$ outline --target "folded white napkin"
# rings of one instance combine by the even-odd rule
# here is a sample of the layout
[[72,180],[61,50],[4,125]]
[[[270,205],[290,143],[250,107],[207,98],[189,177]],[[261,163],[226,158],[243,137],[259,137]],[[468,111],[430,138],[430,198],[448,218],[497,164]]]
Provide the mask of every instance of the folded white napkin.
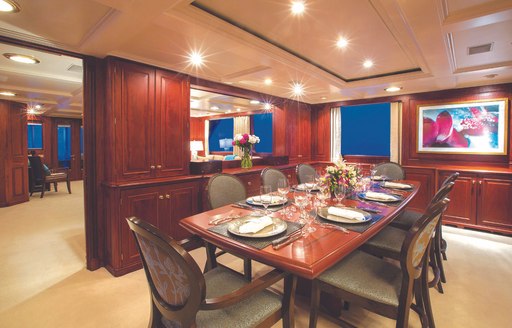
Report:
[[398,200],[395,196],[383,193],[375,192],[371,191],[367,191],[365,195],[368,198],[383,200],[390,200],[394,201]]
[[267,216],[262,216],[264,217],[254,218],[248,219],[245,223],[240,226],[239,225],[238,231],[241,233],[255,233],[272,224],[273,224],[273,222],[272,218]]
[[328,214],[354,220],[364,221],[365,219],[364,215],[362,213],[338,207],[329,207],[328,210]]
[[261,203],[262,201],[269,202],[273,204],[275,204],[280,203],[284,201],[283,197],[276,195],[271,196],[269,195],[263,195],[261,196],[256,196],[252,198],[254,202]]
[[400,183],[394,182],[384,182],[384,187],[393,188],[403,189],[407,189],[411,188],[411,186],[407,184]]
[[305,183],[303,184],[299,184],[297,187],[298,190],[307,190],[308,188],[308,187],[313,190],[316,189],[318,189],[318,186],[316,184],[312,183]]

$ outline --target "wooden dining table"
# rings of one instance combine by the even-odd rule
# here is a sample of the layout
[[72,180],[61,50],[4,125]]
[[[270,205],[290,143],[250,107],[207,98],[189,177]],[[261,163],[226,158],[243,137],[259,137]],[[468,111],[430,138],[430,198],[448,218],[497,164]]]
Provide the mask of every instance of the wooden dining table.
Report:
[[[398,194],[403,198],[399,203],[388,203],[366,202],[358,198],[342,200],[342,205],[349,207],[371,207],[379,211],[378,215],[382,217],[363,232],[349,231],[347,233],[338,229],[313,224],[317,230],[308,235],[298,239],[292,243],[276,250],[270,245],[260,249],[255,248],[237,240],[209,230],[213,226],[208,223],[212,217],[234,211],[241,216],[249,214],[255,210],[238,208],[228,205],[182,219],[180,224],[191,233],[200,237],[207,242],[226,251],[245,258],[249,258],[307,279],[314,279],[327,269],[342,259],[360,246],[386,226],[403,210],[416,194],[420,186],[420,182],[404,180],[399,182],[410,184],[412,188],[408,190],[397,190],[385,189],[386,192]],[[273,212],[272,216],[276,216],[285,220],[296,221],[298,216],[298,212],[290,219],[284,217],[281,211]]]

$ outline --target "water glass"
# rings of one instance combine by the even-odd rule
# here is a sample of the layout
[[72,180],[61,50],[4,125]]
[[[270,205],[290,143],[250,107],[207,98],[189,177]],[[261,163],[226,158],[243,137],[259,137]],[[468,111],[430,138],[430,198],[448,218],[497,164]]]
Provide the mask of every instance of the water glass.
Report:
[[283,198],[283,205],[284,214],[285,216],[287,215],[286,206],[285,208],[286,202],[285,200],[287,200],[287,194],[288,194],[290,190],[290,186],[288,180],[289,179],[279,179],[278,182],[277,187],[278,185],[278,191],[279,195]]
[[334,192],[334,193],[336,200],[336,201],[339,205],[344,198],[345,198],[346,194],[346,189],[344,185],[339,185],[335,187]]
[[300,210],[300,220],[297,222],[304,224],[306,223],[306,218],[305,207],[308,205],[309,201],[307,193],[302,191],[295,191],[294,194],[294,202],[296,203]]
[[263,206],[265,210],[264,214],[267,215],[269,214],[268,208],[271,203],[272,203],[272,199],[271,186],[269,185],[262,185],[264,186],[260,186],[260,202]]

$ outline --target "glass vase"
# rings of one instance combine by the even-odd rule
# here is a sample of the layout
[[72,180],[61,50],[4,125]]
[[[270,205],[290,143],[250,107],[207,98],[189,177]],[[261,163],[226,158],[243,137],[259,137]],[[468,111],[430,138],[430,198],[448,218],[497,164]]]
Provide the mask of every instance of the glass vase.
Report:
[[253,164],[252,163],[252,159],[250,155],[250,151],[244,149],[241,161],[241,167],[246,169],[251,168],[252,168]]

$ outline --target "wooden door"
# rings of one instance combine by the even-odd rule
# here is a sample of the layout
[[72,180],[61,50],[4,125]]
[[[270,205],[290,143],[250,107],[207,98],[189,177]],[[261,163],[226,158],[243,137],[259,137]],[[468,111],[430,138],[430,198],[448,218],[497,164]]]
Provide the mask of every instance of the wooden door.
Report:
[[156,176],[162,177],[188,174],[190,129],[189,127],[190,111],[190,107],[189,86],[188,81],[178,75],[162,71],[156,71],[156,78],[156,142],[155,162],[156,164]]
[[148,188],[141,188],[129,190],[121,192],[121,208],[119,220],[120,238],[119,242],[120,248],[120,257],[121,269],[130,271],[129,267],[140,265],[140,260],[134,237],[124,218],[135,216],[144,220],[158,227],[160,224],[160,212],[162,209],[162,202],[165,203],[163,194],[158,187],[150,187]]
[[512,232],[512,178],[484,178],[479,178],[478,183],[477,224],[505,231]]
[[151,177],[156,169],[156,165],[154,161],[155,135],[155,70],[147,66],[125,62],[117,61],[112,64],[113,74],[113,83],[112,98],[114,110],[115,142],[115,175],[118,181],[123,180],[137,180]]
[[[443,223],[451,223],[455,224],[460,223],[470,225],[476,225],[476,194],[477,178],[475,175],[465,174],[461,174],[457,180],[448,198],[451,200],[446,211],[443,216]],[[439,185],[453,172],[450,171],[446,172],[441,172],[439,176],[438,185]]]
[[309,106],[301,104],[299,112],[300,113],[299,118],[299,138],[300,144],[299,161],[307,161],[311,160],[311,110]]
[[168,230],[166,232],[171,236],[177,240],[180,240],[191,236],[190,233],[179,225],[181,219],[199,213],[200,203],[199,182],[193,182],[191,183],[187,183],[175,185],[167,189],[166,196],[170,194],[169,216],[168,219],[170,223]]
[[286,124],[285,128],[286,132],[286,140],[287,150],[289,158],[289,163],[294,163],[298,162],[301,154],[300,116],[300,108],[299,104],[294,102],[286,105]]

